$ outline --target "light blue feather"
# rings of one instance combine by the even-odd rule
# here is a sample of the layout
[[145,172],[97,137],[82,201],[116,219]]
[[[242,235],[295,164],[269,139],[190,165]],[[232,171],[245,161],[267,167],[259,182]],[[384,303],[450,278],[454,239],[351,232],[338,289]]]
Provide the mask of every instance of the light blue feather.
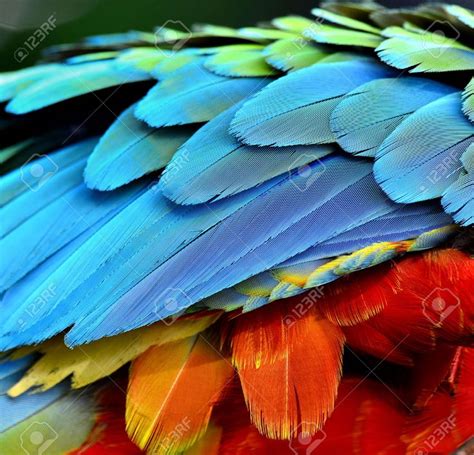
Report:
[[446,191],[442,198],[442,203],[446,211],[452,215],[456,222],[464,226],[474,226],[474,172],[470,172],[470,173],[460,176]]
[[33,394],[25,394],[19,397],[11,398],[6,395],[0,395],[0,408],[2,411],[0,414],[0,432],[4,432],[13,427],[30,416],[47,407],[66,394],[69,388],[67,384],[63,383],[43,393]]
[[[0,350],[5,350],[12,346],[19,346],[48,338],[56,333],[54,329],[49,336],[47,331],[39,333],[34,326],[41,318],[42,312],[49,311],[49,304],[53,305],[57,287],[57,282],[50,279],[54,272],[86,242],[108,220],[102,219],[66,245],[40,264],[6,291],[1,298],[0,303],[2,310],[8,316],[3,319],[1,332],[4,336],[0,338]],[[37,289],[34,299],[29,301],[27,305],[23,307],[22,302],[27,302],[32,291]],[[74,280],[70,283],[60,283],[67,286],[74,285]],[[13,333],[12,337],[5,335],[7,333]],[[62,314],[58,312],[58,318]]]
[[[64,192],[63,187],[59,186],[59,192],[48,204],[25,220],[0,240],[0,248],[3,252],[0,262],[0,289],[5,290],[32,269],[70,241],[103,218],[111,217],[114,213],[122,208],[142,190],[143,186],[138,185],[111,193],[99,193],[88,190],[83,183],[80,183]],[[30,198],[25,197],[17,203],[20,211],[24,213],[29,209],[20,207],[23,203],[28,204]],[[18,250],[18,244],[23,247]],[[51,187],[49,191],[55,191]]]
[[10,101],[6,108],[8,112],[15,114],[22,114],[30,112],[91,92],[111,87],[146,80],[151,77],[145,72],[130,70],[126,71],[117,69],[113,61],[101,61],[75,65],[64,65],[56,70],[52,77],[45,77],[28,86]]
[[346,151],[356,155],[374,157],[378,148],[390,133],[394,131],[405,118],[421,107],[456,90],[452,87],[426,79],[410,77],[401,77],[399,78],[379,79],[362,85],[351,92],[338,104],[331,116],[331,128],[340,146]]
[[267,82],[259,78],[229,78],[216,75],[207,70],[199,63],[192,63],[173,73],[173,77],[166,78],[151,89],[148,93],[139,103],[135,112],[137,117],[154,127],[172,126],[193,123],[205,122],[213,118],[242,99],[262,88]]
[[421,108],[403,121],[400,125],[382,144],[376,154],[376,161],[374,167],[374,173],[377,181],[390,198],[398,202],[409,203],[440,197],[443,193],[459,176],[462,171],[462,165],[460,158],[472,141],[474,136],[474,125],[462,114],[461,93],[457,92],[439,99]]
[[[88,156],[97,142],[95,138],[72,145],[52,154],[31,162],[12,173],[0,178],[0,190],[5,191],[5,196],[11,198],[6,205],[0,206],[0,217],[2,221],[0,228],[0,238],[2,238],[29,218],[68,191],[81,184],[83,179],[82,174]],[[21,192],[17,193],[14,188]]]
[[169,161],[179,146],[189,138],[194,130],[188,127],[179,127],[158,129],[153,129],[135,118],[134,113],[136,103],[124,111],[104,134],[90,156],[85,170],[84,177],[87,186],[92,189],[105,190],[112,190],[153,171],[163,168]]
[[164,172],[159,185],[165,196],[180,204],[197,204],[221,199],[251,188],[281,174],[287,173],[296,167],[304,171],[304,166],[331,153],[334,149],[329,146],[300,146],[279,148],[246,146],[235,139],[228,131],[231,120],[243,103],[240,102],[209,122],[196,133],[179,149]]
[[281,146],[317,144],[334,142],[334,136],[329,125],[331,113],[344,95],[353,90],[358,86],[374,79],[390,77],[392,74],[391,70],[368,59],[364,60],[333,63],[321,63],[296,71],[273,82],[246,103],[236,115],[232,123],[231,132],[246,144],[253,145]]
[[10,100],[23,90],[32,84],[46,77],[51,77],[57,73],[62,67],[62,65],[56,64],[46,64],[42,65],[34,66],[20,70],[6,73],[0,73],[0,103]]
[[470,172],[474,171],[474,141],[461,156],[461,161],[465,169],[469,172]]
[[[61,170],[66,169],[91,152],[93,145],[87,141],[86,141],[66,147],[58,151],[52,155],[43,155],[37,156],[25,163],[20,168],[0,177],[0,207],[1,207],[23,194],[43,188],[45,193],[47,188],[54,185],[55,180],[60,177]],[[48,174],[41,174],[41,170],[46,171]],[[46,175],[47,179],[41,177]],[[34,176],[39,174],[39,178]],[[45,198],[49,197],[44,195]]]

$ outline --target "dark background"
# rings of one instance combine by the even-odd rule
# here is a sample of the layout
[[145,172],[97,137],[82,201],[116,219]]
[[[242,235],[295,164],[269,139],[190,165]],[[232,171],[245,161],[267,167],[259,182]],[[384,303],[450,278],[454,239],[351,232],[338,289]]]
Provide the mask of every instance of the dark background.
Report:
[[[72,42],[86,35],[126,31],[132,29],[151,31],[153,27],[162,25],[168,21],[180,21],[188,27],[193,23],[203,22],[233,26],[251,25],[258,21],[266,20],[281,15],[298,13],[309,16],[311,9],[319,3],[314,0],[273,0],[267,1],[243,0],[58,0],[0,0],[0,71],[31,65],[40,55],[41,48],[59,43]],[[56,20],[56,27],[28,57],[20,63],[15,60],[14,53],[39,25],[45,22],[53,13]],[[388,6],[397,7],[418,4],[417,0],[383,0],[378,2]],[[474,0],[457,0],[456,3],[474,8]]]

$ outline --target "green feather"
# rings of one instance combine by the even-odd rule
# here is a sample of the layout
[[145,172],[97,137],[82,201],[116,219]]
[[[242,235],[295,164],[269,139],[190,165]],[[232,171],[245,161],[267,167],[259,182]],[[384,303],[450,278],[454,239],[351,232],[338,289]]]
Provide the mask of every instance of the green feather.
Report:
[[259,51],[237,51],[233,52],[229,51],[215,54],[207,59],[204,64],[207,69],[219,75],[229,77],[262,77],[275,75],[278,72],[268,64],[263,54]]
[[[96,411],[92,393],[70,392],[53,402],[0,434],[1,455],[37,454],[62,455],[82,446],[92,430],[95,423]],[[17,401],[22,400],[27,402],[28,396],[11,400]]]
[[118,69],[129,69],[150,72],[162,61],[167,58],[166,53],[155,48],[147,47],[138,47],[121,52],[116,60]]
[[324,50],[320,47],[316,47],[306,40],[302,38],[298,39],[289,39],[279,40],[266,47],[263,52],[266,60],[269,64],[282,71],[289,71],[303,68],[309,66],[330,55],[328,51]]
[[299,36],[296,34],[281,30],[260,28],[256,27],[246,27],[238,30],[240,36],[244,38],[259,41],[271,41],[280,39],[291,38],[295,38]]
[[470,29],[474,29],[474,13],[471,11],[458,5],[445,5],[444,8],[447,13],[451,16],[455,18]]
[[300,16],[287,16],[283,17],[276,18],[271,21],[272,25],[281,30],[299,34],[305,30],[314,26],[314,21]]
[[344,27],[356,30],[370,33],[375,34],[380,34],[381,30],[378,28],[364,22],[360,21],[347,17],[337,14],[319,8],[315,8],[310,12],[314,15],[320,19],[327,21],[333,24],[339,25]]
[[389,27],[382,32],[387,39],[376,50],[380,58],[388,64],[400,69],[408,69],[412,73],[425,72],[437,72],[467,70],[474,70],[474,50],[453,39],[410,26],[410,30],[398,27]]
[[382,42],[382,38],[380,36],[370,33],[345,29],[330,25],[320,24],[307,31],[303,35],[317,42],[327,44],[350,46],[358,46],[371,48],[375,48]]

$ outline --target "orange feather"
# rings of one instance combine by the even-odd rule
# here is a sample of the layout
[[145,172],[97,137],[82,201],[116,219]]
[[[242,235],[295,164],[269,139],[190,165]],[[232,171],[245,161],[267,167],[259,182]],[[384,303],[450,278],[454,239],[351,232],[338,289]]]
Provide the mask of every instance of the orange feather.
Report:
[[233,362],[238,371],[244,395],[251,414],[251,419],[261,433],[273,439],[288,439],[300,432],[308,435],[317,431],[332,411],[340,378],[344,337],[342,331],[317,313],[314,306],[309,308],[297,315],[293,313],[294,307],[283,302],[275,302],[256,311],[236,318],[234,330],[231,336],[232,356]]
[[131,368],[127,398],[127,407],[126,412],[127,430],[132,440],[140,447],[153,453],[165,453],[185,450],[193,445],[206,431],[213,407],[218,400],[226,384],[233,377],[233,369],[230,363],[210,345],[208,341],[200,335],[179,341],[151,348],[134,361]]

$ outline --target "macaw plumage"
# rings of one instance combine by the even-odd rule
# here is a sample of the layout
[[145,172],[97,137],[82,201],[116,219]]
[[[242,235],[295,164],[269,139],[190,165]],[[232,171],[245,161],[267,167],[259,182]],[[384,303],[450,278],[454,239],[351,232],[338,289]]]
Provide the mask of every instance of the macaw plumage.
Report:
[[237,454],[436,454],[469,453],[474,444],[474,292],[474,12],[455,5],[429,4],[410,9],[388,9],[374,3],[328,3],[312,10],[313,18],[286,16],[258,26],[238,29],[209,25],[180,30],[162,27],[151,33],[137,32],[89,37],[79,43],[49,48],[39,65],[0,75],[0,167],[0,253],[0,405],[0,454]]

